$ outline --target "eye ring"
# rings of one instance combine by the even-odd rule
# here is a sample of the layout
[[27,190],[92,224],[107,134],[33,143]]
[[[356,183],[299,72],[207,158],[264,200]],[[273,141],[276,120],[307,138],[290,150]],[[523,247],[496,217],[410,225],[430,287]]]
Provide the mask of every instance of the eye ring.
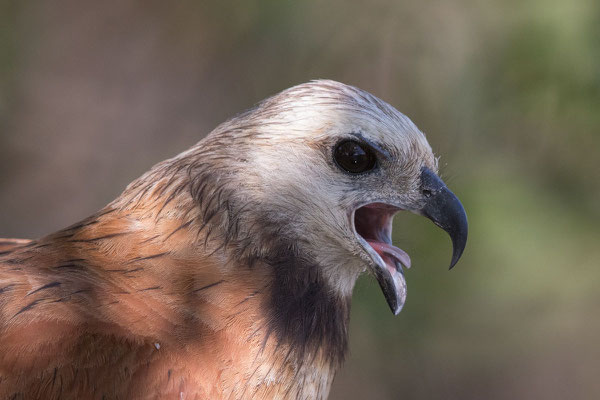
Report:
[[377,165],[377,159],[374,153],[370,147],[364,144],[354,140],[344,140],[336,145],[333,152],[333,157],[337,165],[343,170],[349,173],[356,174],[363,173],[372,170]]

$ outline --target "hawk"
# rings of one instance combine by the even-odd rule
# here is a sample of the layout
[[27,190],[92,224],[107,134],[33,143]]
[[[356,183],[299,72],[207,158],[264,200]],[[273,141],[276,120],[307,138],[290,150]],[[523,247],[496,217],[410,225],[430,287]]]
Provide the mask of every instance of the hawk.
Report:
[[358,276],[366,271],[376,278],[394,315],[402,309],[407,291],[403,271],[411,265],[408,254],[391,243],[392,217],[401,210],[423,215],[448,232],[454,245],[451,267],[459,260],[467,240],[467,219],[461,203],[437,175],[437,161],[425,137],[409,119],[388,104],[361,89],[322,79],[290,88],[223,123],[192,148],[157,165],[129,185],[121,195],[97,213],[69,227],[36,240],[0,239],[0,398],[25,399],[326,399],[336,371],[341,365],[348,346],[348,324],[351,295]]

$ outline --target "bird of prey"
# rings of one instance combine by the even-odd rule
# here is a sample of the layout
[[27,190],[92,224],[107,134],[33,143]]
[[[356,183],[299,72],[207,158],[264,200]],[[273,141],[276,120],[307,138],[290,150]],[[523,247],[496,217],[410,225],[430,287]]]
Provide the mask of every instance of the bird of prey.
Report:
[[459,260],[467,240],[467,218],[460,202],[437,175],[437,161],[423,133],[405,116],[385,102],[358,88],[321,79],[290,88],[221,124],[191,149],[158,164],[129,185],[121,195],[95,214],[67,228],[35,240],[0,239],[0,398],[20,399],[324,399],[347,350],[350,301],[355,280],[366,270],[376,278],[394,315],[401,310],[407,294],[403,270],[410,267],[410,257],[390,241],[394,213],[404,210],[426,216],[450,234],[454,247],[451,267]]

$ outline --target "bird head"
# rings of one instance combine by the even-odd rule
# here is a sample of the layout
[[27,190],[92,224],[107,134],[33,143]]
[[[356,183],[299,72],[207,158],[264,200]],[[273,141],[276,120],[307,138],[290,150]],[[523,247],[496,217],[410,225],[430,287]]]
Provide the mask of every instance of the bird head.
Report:
[[375,276],[393,313],[397,314],[405,303],[406,287],[403,270],[410,267],[410,258],[404,251],[392,244],[391,236],[393,216],[401,210],[424,215],[450,234],[454,246],[450,268],[454,266],[463,252],[467,238],[467,219],[461,203],[437,175],[437,161],[424,135],[407,117],[385,102],[362,90],[333,81],[313,81],[281,92],[222,125],[207,137],[205,147],[213,145],[228,148],[228,176],[239,176],[231,190],[239,210],[252,203],[252,220],[243,224],[256,229],[247,233],[259,246],[258,253],[268,254],[271,243],[277,242],[314,261],[330,288],[342,295],[349,296],[359,274],[366,270]]

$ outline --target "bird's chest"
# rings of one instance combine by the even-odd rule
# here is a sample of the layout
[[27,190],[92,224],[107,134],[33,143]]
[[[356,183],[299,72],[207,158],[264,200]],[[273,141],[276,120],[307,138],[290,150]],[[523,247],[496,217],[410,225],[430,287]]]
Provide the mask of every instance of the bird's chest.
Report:
[[[335,372],[330,365],[316,362],[299,364],[282,359],[283,353],[271,362],[265,361],[249,370],[237,373],[232,370],[224,371],[223,376],[225,385],[222,393],[229,398],[244,399],[327,399]],[[234,377],[244,377],[237,381]],[[231,382],[233,386],[228,386],[226,382]]]
[[255,382],[248,382],[249,386],[256,388],[255,394],[247,398],[266,399],[327,399],[331,384],[334,376],[334,372],[330,366],[312,363],[293,367],[287,366],[280,368],[274,368]]
[[169,377],[169,386],[171,390],[175,389],[179,398],[244,399],[326,399],[335,374],[335,366],[320,354],[309,354],[299,357],[290,345],[279,345],[274,341],[268,340],[264,346],[263,337],[255,343],[251,340],[206,341],[201,349],[187,348],[179,354],[170,353],[168,359],[176,367],[162,368],[171,371]]

